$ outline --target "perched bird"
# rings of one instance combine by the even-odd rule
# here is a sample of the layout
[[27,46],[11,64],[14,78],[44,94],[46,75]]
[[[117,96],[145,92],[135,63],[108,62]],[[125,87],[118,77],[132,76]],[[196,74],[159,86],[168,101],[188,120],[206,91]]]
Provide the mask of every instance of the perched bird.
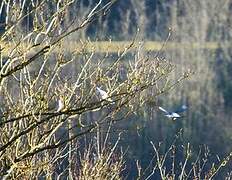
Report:
[[106,100],[110,102],[114,101],[110,98],[109,97],[109,96],[107,92],[103,90],[98,87],[96,87],[97,92],[98,92],[101,97],[102,100]]
[[58,105],[57,112],[59,112],[64,109],[64,103],[61,97],[58,101]]
[[182,116],[178,113],[181,113],[187,110],[187,106],[186,105],[182,105],[180,108],[174,111],[170,112],[161,107],[159,107],[160,110],[164,112],[166,117],[173,119],[171,120],[176,120],[176,119],[181,117]]

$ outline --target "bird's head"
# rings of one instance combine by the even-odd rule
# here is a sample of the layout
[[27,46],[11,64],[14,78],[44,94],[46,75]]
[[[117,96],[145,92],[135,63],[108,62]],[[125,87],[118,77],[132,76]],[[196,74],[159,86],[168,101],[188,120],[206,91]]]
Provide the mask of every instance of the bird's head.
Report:
[[186,110],[188,107],[186,105],[182,105],[181,109],[182,108],[184,110]]

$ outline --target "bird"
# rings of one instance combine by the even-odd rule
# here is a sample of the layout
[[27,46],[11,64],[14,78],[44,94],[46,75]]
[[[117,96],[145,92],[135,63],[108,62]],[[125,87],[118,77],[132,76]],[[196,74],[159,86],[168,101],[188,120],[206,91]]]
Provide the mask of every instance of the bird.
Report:
[[181,118],[180,112],[181,113],[187,110],[187,106],[186,105],[182,105],[180,108],[174,111],[170,111],[172,112],[166,110],[163,108],[159,106],[159,109],[164,112],[166,117],[173,119],[171,120],[176,120],[177,118]]
[[108,93],[100,88],[98,87],[96,87],[97,92],[100,94],[102,100],[106,100],[110,102],[112,102],[114,101],[110,98],[109,97]]
[[64,103],[61,97],[58,101],[58,105],[57,112],[59,112],[63,110],[64,108]]

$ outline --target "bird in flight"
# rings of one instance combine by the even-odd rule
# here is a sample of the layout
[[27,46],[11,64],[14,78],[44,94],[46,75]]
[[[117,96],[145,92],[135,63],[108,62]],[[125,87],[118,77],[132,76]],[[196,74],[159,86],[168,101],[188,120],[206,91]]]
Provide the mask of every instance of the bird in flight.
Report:
[[166,117],[173,119],[171,120],[176,120],[177,118],[181,118],[180,112],[181,113],[187,110],[187,106],[186,105],[182,105],[180,108],[174,111],[168,111],[163,108],[159,106],[159,109],[164,112]]
[[98,92],[101,97],[102,100],[106,100],[110,102],[114,101],[110,98],[109,97],[109,96],[107,92],[103,90],[98,87],[96,87],[97,92]]

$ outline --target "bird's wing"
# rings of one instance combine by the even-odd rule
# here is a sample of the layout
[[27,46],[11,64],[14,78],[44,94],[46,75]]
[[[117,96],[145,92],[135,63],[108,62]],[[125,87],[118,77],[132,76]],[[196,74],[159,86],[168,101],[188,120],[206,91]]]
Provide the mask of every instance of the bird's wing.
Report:
[[100,93],[102,90],[98,87],[96,87],[96,90]]
[[100,95],[102,99],[107,99],[108,97],[108,93],[105,91],[97,87],[98,88],[96,88]]
[[64,104],[60,98],[58,102],[58,107],[57,112],[61,111],[64,107]]
[[167,114],[169,114],[169,112],[163,108],[159,106],[159,109]]
[[97,90],[100,94],[102,96],[106,95],[107,93],[103,90],[97,87]]

